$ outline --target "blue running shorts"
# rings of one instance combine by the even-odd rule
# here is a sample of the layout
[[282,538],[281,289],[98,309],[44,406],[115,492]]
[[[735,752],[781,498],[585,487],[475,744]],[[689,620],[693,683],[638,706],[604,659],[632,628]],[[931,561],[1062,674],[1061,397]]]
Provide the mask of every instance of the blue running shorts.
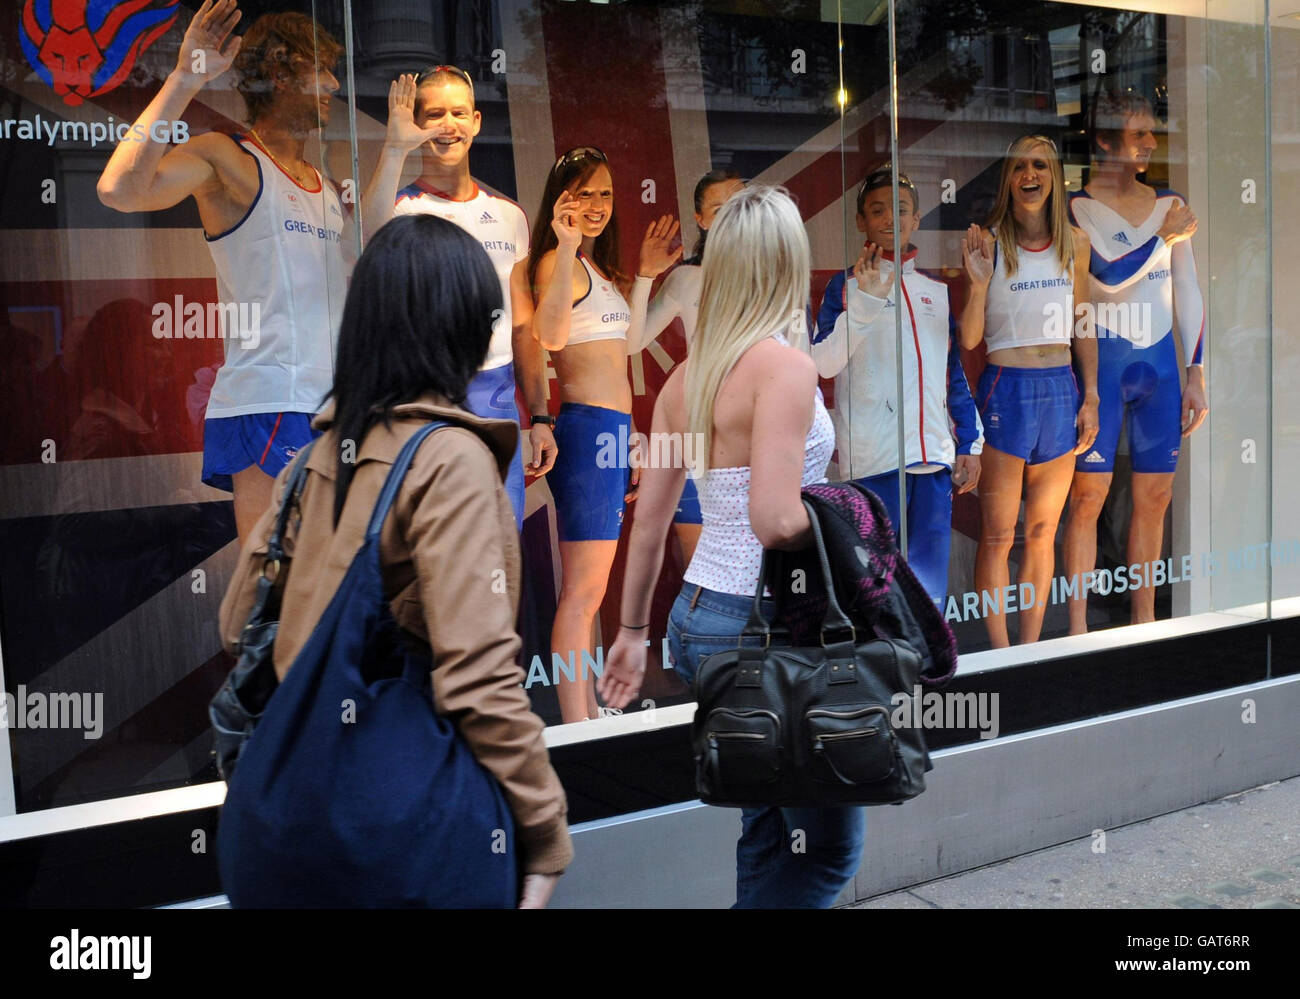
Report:
[[1073,450],[1079,441],[1075,423],[1081,397],[1070,365],[1047,368],[1025,368],[987,365],[979,381],[975,398],[984,427],[986,445],[1035,465],[1053,460]]
[[233,492],[232,475],[255,465],[273,478],[291,461],[301,447],[320,435],[310,427],[313,414],[294,412],[276,413],[272,412],[204,420],[204,454],[201,482],[212,487]]
[[546,477],[555,500],[559,541],[617,540],[621,531],[624,509],[624,499],[629,487],[631,468],[626,454],[631,431],[631,414],[579,403],[563,403],[558,414],[555,435],[558,453],[554,466]]

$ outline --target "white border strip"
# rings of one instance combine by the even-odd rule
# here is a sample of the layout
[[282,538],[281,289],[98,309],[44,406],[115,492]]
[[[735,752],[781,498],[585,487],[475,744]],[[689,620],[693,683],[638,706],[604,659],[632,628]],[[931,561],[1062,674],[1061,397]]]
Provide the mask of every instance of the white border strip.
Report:
[[0,819],[0,843],[99,826],[218,806],[224,802],[226,787],[224,782],[216,781],[180,788],[125,796],[113,799],[53,808],[7,816]]

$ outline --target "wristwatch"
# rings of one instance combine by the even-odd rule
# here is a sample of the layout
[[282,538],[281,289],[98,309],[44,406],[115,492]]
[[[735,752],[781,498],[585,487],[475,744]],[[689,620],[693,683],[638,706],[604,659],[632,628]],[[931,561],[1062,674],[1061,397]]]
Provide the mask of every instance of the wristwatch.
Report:
[[554,429],[556,422],[556,418],[547,414],[532,414],[530,418],[531,420],[530,426],[541,424],[545,424]]

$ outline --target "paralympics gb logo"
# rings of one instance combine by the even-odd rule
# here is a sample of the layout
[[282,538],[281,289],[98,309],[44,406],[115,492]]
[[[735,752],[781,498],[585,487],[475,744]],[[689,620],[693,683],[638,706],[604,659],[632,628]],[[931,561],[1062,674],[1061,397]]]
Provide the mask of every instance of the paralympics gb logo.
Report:
[[35,71],[70,107],[118,87],[130,73],[139,55],[171,27],[177,17],[179,0],[166,0],[159,6],[148,0],[26,0],[22,11],[19,34],[25,56]]

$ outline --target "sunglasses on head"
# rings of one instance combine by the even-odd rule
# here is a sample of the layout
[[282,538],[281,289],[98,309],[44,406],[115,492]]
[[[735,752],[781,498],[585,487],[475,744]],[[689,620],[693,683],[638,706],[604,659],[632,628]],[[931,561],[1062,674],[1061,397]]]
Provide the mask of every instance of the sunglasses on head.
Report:
[[570,150],[558,158],[553,169],[558,170],[584,158],[588,158],[603,162],[608,162],[606,155],[599,148],[592,146],[582,146]]
[[474,89],[472,79],[466,71],[457,66],[441,64],[427,69],[420,74],[416,82],[417,87],[442,73],[449,73],[461,79],[468,86],[473,99]]
[[1025,147],[1030,148],[1035,145],[1043,145],[1048,147],[1054,154],[1058,154],[1058,149],[1054,141],[1048,137],[1043,135],[1034,135],[1026,137],[1015,139],[1007,146],[1006,155],[1013,155],[1013,150],[1016,145],[1027,139],[1033,141]]
[[[876,189],[880,187],[892,185],[892,174],[890,170],[878,170],[868,175],[864,180],[862,186],[863,190]],[[915,186],[905,174],[899,173],[898,178],[899,185],[915,192]]]

